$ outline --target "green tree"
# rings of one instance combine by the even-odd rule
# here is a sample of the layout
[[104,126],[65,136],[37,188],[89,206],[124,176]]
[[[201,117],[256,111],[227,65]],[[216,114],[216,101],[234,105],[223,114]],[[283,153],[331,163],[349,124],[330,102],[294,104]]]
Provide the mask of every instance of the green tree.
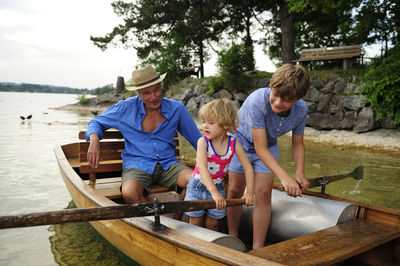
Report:
[[[185,52],[190,59],[194,62],[198,60],[201,67],[201,76],[204,77],[204,63],[207,58],[207,43],[214,41],[219,41],[219,36],[226,27],[225,14],[221,1],[217,0],[194,0],[190,1],[178,0],[167,1],[147,0],[138,0],[133,3],[127,3],[123,1],[116,1],[112,3],[115,13],[124,19],[124,23],[115,27],[112,32],[102,37],[95,37],[91,36],[91,40],[102,49],[106,49],[111,45],[117,45],[121,44],[127,47],[132,47],[136,49],[139,58],[143,60],[153,53],[158,54],[163,53],[167,49],[170,53],[177,52],[176,47],[185,47]],[[177,69],[187,67],[175,62],[170,62]],[[176,57],[182,52],[179,52],[171,57]]]
[[269,27],[271,34],[267,36],[263,41],[266,46],[271,57],[279,60],[282,56],[282,62],[289,62],[296,58],[295,51],[297,55],[302,48],[312,48],[330,46],[351,45],[353,40],[348,37],[350,31],[353,24],[352,13],[353,9],[358,6],[361,0],[338,1],[328,0],[278,0],[275,5],[271,5],[270,9],[273,15]]
[[220,74],[228,90],[233,91],[239,91],[243,89],[246,82],[246,78],[244,74],[248,70],[247,68],[249,64],[248,59],[252,57],[248,56],[253,53],[252,47],[249,47],[243,44],[240,45],[233,43],[229,49],[225,49],[220,52],[218,58],[217,63],[219,67]]
[[387,56],[390,42],[391,43],[395,44],[400,42],[400,2],[393,0],[366,0],[356,9],[355,24],[351,37],[355,40],[362,40],[367,44],[382,43],[385,51],[385,56]]
[[395,124],[400,124],[400,46],[399,44],[388,51],[388,57],[378,61],[376,64],[372,65],[368,72],[364,76],[362,80],[366,85],[362,88],[361,92],[367,96],[367,101],[371,106],[371,107],[376,113],[376,119],[378,120],[385,115],[394,119]]
[[112,85],[114,84],[108,84],[102,87],[95,88],[93,94],[95,95],[99,95],[107,93],[109,93],[115,90],[114,86]]

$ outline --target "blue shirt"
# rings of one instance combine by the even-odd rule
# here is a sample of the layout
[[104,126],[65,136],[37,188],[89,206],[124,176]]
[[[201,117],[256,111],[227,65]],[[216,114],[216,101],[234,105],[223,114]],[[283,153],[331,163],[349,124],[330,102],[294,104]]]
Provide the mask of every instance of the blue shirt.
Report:
[[308,109],[304,101],[302,100],[297,100],[291,108],[290,113],[287,117],[280,117],[277,113],[273,112],[270,103],[270,88],[260,88],[249,95],[243,104],[239,111],[240,122],[236,133],[235,134],[245,150],[255,152],[254,143],[251,128],[261,129],[265,128],[267,133],[267,138],[268,148],[277,144],[277,138],[285,134],[290,131],[297,135],[302,135],[304,131]]
[[195,149],[197,148],[197,141],[201,136],[200,132],[183,104],[175,100],[163,98],[161,104],[161,113],[166,119],[151,133],[142,130],[142,123],[146,114],[143,102],[140,97],[136,96],[119,102],[94,119],[89,122],[85,137],[88,141],[90,134],[95,133],[102,139],[104,130],[111,128],[116,128],[123,134],[125,142],[125,148],[121,154],[123,161],[123,169],[130,168],[136,168],[148,173],[152,174],[157,163],[160,163],[165,171],[170,165],[178,161],[175,155],[175,146],[174,137],[177,130],[183,136],[188,140]]

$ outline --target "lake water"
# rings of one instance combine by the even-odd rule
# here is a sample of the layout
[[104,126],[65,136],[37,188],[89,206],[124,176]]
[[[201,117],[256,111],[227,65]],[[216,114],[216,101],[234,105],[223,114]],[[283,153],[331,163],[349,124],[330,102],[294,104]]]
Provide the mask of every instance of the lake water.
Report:
[[[54,146],[78,141],[78,131],[83,130],[93,115],[50,109],[77,102],[77,96],[68,94],[15,93],[7,92],[0,92],[0,157],[0,215],[11,215],[34,212],[61,210],[69,205],[71,198],[61,178],[53,151]],[[0,265],[122,265],[115,253],[105,243],[88,223],[77,223],[53,226],[43,226],[24,228],[0,230]],[[25,117],[32,113],[32,118],[28,120],[20,120],[21,115]]]
[[[51,109],[63,105],[77,102],[77,95],[60,94],[18,93],[0,92],[0,170],[0,215],[10,215],[34,212],[60,210],[69,206],[71,198],[61,178],[53,151],[54,146],[78,141],[78,131],[85,129],[88,121],[93,117],[90,113],[81,113]],[[0,230],[0,265],[124,265],[116,254],[88,223],[73,223],[69,224]],[[356,165],[365,164],[365,178],[360,182],[348,178],[328,186],[326,192],[338,196],[378,205],[400,209],[400,168],[398,156],[390,156],[361,151],[326,147],[321,145],[307,144],[306,171],[308,177],[350,172]],[[294,173],[289,140],[280,139],[281,151],[280,162],[290,174]],[[33,114],[32,119],[23,121],[18,117]]]

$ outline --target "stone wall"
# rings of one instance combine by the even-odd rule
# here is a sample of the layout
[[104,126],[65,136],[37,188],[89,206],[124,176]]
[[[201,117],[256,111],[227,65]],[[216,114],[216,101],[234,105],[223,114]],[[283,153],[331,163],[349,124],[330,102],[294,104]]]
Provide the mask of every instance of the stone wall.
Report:
[[[369,131],[379,128],[396,128],[392,119],[385,117],[379,121],[375,121],[375,114],[370,107],[364,105],[365,96],[359,96],[359,91],[364,84],[357,85],[357,76],[352,76],[350,80],[336,75],[331,75],[326,83],[322,82],[316,74],[311,79],[310,87],[307,94],[304,98],[309,110],[306,125],[318,129],[335,129],[352,130],[358,133]],[[250,82],[248,93],[230,93],[224,89],[215,93],[210,96],[206,95],[207,87],[207,81],[203,80],[199,83],[198,79],[188,78],[175,87],[174,91],[181,91],[176,95],[167,94],[166,96],[183,102],[194,119],[198,121],[198,112],[199,108],[213,99],[222,98],[227,98],[233,100],[239,108],[250,92],[258,88],[269,86],[269,78],[253,80]]]

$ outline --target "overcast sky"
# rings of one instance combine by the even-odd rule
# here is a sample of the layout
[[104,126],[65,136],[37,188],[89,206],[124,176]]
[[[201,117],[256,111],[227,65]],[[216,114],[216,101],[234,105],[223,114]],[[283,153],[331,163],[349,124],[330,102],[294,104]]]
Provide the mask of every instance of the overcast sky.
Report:
[[[122,22],[113,11],[111,6],[112,0],[0,0],[0,82],[6,82],[46,84],[61,86],[67,86],[75,88],[87,88],[91,89],[109,84],[115,84],[118,76],[123,76],[127,82],[130,77],[132,71],[138,63],[135,51],[122,48],[110,48],[103,52],[90,41],[90,35],[97,36],[102,36],[112,31],[113,27]],[[256,49],[257,69],[273,71],[276,69],[260,49]],[[205,75],[207,76],[215,74],[215,60],[212,60],[205,65]]]

